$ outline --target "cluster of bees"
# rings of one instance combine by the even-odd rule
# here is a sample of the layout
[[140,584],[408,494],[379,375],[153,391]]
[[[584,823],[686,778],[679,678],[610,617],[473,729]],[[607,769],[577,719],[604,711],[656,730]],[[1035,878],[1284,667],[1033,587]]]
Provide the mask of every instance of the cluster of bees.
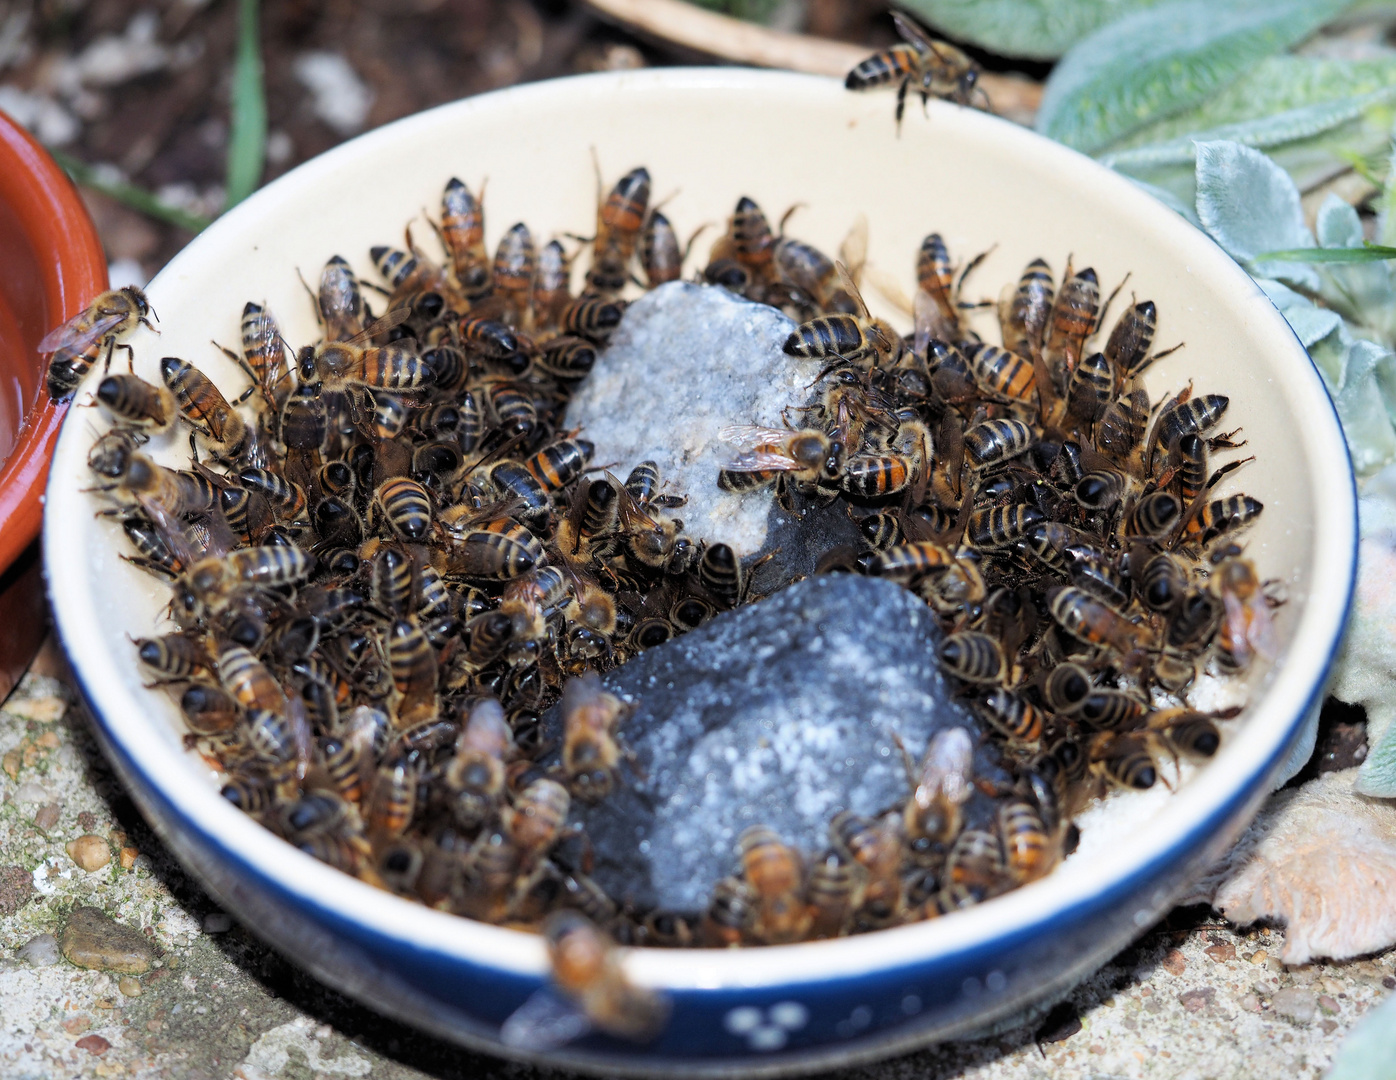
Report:
[[[1184,391],[1153,405],[1140,377],[1154,360],[1155,308],[1148,300],[1125,309],[1099,352],[1088,349],[1108,310],[1093,270],[1067,268],[1060,290],[1039,258],[998,301],[1003,346],[983,342],[970,325],[964,278],[935,233],[921,245],[908,337],[867,313],[852,269],[772,227],[752,199],[740,201],[700,278],[787,312],[800,323],[784,346],[792,364],[809,366],[814,397],[787,410],[787,428],[732,426],[720,486],[737,492],[771,487],[793,512],[843,499],[864,542],[827,552],[820,571],[862,573],[899,583],[925,600],[945,629],[939,660],[1002,753],[1007,784],[974,774],[974,745],[966,728],[942,730],[909,773],[907,798],[872,818],[842,811],[830,824],[828,851],[810,859],[762,825],[742,834],[732,876],[716,883],[706,913],[633,912],[594,883],[587,837],[568,821],[573,801],[602,801],[626,775],[625,707],[595,675],[744,601],[748,574],[727,544],[690,540],[652,461],[619,476],[591,465],[592,444],[559,426],[567,401],[624,315],[623,289],[677,280],[687,253],[637,167],[601,200],[582,292],[571,294],[571,256],[559,239],[537,248],[523,223],[509,229],[492,259],[483,245],[483,206],[458,179],[445,186],[437,231],[448,258],[440,266],[414,244],[371,251],[381,283],[360,283],[339,256],[327,262],[312,297],[324,336],[293,351],[266,307],[248,302],[234,359],[249,381],[232,402],[195,366],[174,356],[159,360],[161,385],[109,372],[94,397],[113,422],[88,456],[96,491],[135,549],[127,560],[170,584],[172,631],[135,642],[141,664],[178,699],[195,745],[225,773],[223,796],[300,849],[376,885],[468,917],[544,931],[558,985],[593,1025],[638,1039],[661,1022],[662,1003],[624,982],[611,943],[725,946],[825,938],[939,916],[1047,874],[1067,847],[1071,814],[1103,785],[1146,789],[1160,779],[1159,755],[1209,757],[1221,742],[1216,720],[1177,703],[1205,662],[1233,672],[1274,651],[1269,594],[1233,539],[1262,509],[1250,496],[1214,497],[1213,451],[1240,445],[1218,429],[1228,399]],[[63,397],[151,311],[137,288],[108,293],[47,338],[50,393]],[[151,435],[188,431],[192,468],[166,469],[142,450]],[[964,809],[976,788],[997,800],[993,819],[969,824]],[[538,717],[559,703],[561,748],[543,745]],[[374,318],[364,288],[384,294],[384,314]]]

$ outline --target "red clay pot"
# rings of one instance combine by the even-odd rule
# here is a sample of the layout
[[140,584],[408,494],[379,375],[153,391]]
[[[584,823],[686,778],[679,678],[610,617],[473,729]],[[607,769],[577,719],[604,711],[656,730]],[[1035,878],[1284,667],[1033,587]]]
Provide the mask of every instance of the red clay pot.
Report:
[[42,520],[44,489],[54,442],[68,405],[53,406],[43,388],[46,361],[37,354],[37,343],[51,329],[85,308],[92,298],[108,287],[107,263],[97,232],[75,187],[66,174],[24,129],[0,110],[0,462],[0,650],[0,700],[6,695],[31,661],[48,627],[36,537]]

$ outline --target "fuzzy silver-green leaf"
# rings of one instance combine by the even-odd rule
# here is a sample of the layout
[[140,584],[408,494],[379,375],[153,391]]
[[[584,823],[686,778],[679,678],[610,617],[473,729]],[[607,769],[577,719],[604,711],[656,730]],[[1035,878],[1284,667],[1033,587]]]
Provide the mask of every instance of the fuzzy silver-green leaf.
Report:
[[899,5],[912,12],[936,30],[982,47],[1000,55],[1045,60],[1058,58],[1074,44],[1105,25],[1135,11],[1154,6],[1161,0],[900,0]]
[[1036,125],[1038,131],[1087,152],[1097,151],[1157,120],[1183,111],[1216,94],[1266,58],[1297,44],[1348,5],[1342,0],[1291,0],[1279,3],[1243,0],[1220,4],[1212,0],[1176,0],[1115,21],[1069,50],[1049,77]]

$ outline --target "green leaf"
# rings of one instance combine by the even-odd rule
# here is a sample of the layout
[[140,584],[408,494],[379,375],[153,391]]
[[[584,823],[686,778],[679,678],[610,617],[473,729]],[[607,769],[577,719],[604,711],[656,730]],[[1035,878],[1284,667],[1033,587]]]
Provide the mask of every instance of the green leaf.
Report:
[[258,25],[258,0],[239,0],[238,47],[232,88],[230,136],[227,152],[226,197],[225,210],[242,201],[259,186],[264,169],[267,133],[267,116]]
[[1315,242],[1305,223],[1298,190],[1289,176],[1264,154],[1235,142],[1198,142],[1197,147],[1197,213],[1204,228],[1235,260],[1253,265],[1253,274],[1280,279],[1316,292],[1320,278],[1309,266],[1293,260],[1265,262],[1261,254],[1270,251],[1313,248]]
[[1224,5],[1212,0],[1175,0],[1113,22],[1068,51],[1049,78],[1036,122],[1037,131],[1087,152],[1096,151],[1158,119],[1173,115],[1210,97],[1265,59],[1304,39],[1347,6],[1347,0],[1232,0]]
[[1342,1043],[1332,1067],[1326,1074],[1324,1080],[1396,1080],[1396,997],[1389,997],[1364,1015]]
[[1364,263],[1396,259],[1396,248],[1367,243],[1357,248],[1306,248],[1272,251],[1257,255],[1253,258],[1252,262],[1275,261],[1291,261],[1313,263]]
[[935,29],[958,39],[972,43],[1000,55],[1045,60],[1058,58],[1074,44],[1105,25],[1130,13],[1156,5],[1161,0],[899,0],[899,5],[914,13]]
[[99,170],[64,152],[50,147],[48,151],[57,163],[71,176],[75,183],[107,195],[126,205],[151,217],[197,233],[208,227],[210,220],[166,203],[147,190],[123,181],[112,181],[103,176]]

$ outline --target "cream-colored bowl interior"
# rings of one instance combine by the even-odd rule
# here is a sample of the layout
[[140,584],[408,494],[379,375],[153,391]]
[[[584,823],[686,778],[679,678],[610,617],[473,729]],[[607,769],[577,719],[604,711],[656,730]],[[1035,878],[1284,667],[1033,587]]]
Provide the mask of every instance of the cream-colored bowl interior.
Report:
[[[1124,878],[1224,803],[1235,784],[1273,756],[1327,663],[1346,602],[1353,546],[1351,474],[1332,410],[1304,352],[1272,306],[1225,255],[1175,214],[1089,160],[985,114],[933,103],[928,117],[912,106],[898,138],[890,94],[851,94],[833,80],[738,70],[698,69],[625,73],[533,85],[450,105],[374,131],[307,164],[256,195],[200,235],[149,287],[161,331],[134,334],[138,374],[158,382],[158,358],[174,354],[196,364],[234,396],[247,380],[209,341],[236,346],[243,302],[267,302],[293,346],[315,341],[318,326],[296,270],[314,284],[327,257],[339,253],[371,280],[370,245],[401,243],[406,223],[425,250],[439,250],[422,211],[437,214],[442,187],[453,174],[484,193],[490,250],[513,222],[525,220],[540,244],[556,234],[592,232],[595,210],[593,148],[608,186],[637,163],[650,168],[655,196],[682,236],[709,222],[687,270],[691,276],[740,195],[755,197],[773,221],[798,202],[789,232],[834,253],[859,214],[867,216],[870,267],[913,291],[915,254],[925,233],[939,230],[960,259],[993,248],[965,289],[968,299],[992,298],[1037,255],[1049,260],[1059,282],[1067,256],[1096,268],[1104,293],[1131,274],[1114,314],[1133,296],[1158,304],[1160,346],[1187,342],[1147,376],[1154,397],[1194,380],[1197,391],[1231,395],[1225,427],[1242,427],[1256,461],[1225,482],[1220,492],[1246,491],[1266,503],[1247,548],[1264,576],[1285,579],[1291,600],[1277,615],[1285,652],[1217,758],[1119,848],[1072,862],[1051,878],[949,919],[857,939],[775,950],[631,957],[636,977],[671,986],[753,985],[872,968],[983,939]],[[541,971],[544,956],[536,938],[435,913],[347,878],[283,844],[218,798],[208,769],[181,748],[182,720],[166,693],[145,689],[128,637],[153,630],[170,591],[117,557],[129,547],[115,521],[95,518],[85,454],[105,423],[95,409],[74,408],[57,449],[48,496],[46,539],[52,595],[63,640],[112,735],[185,815],[296,892],[322,899],[390,934],[517,971]],[[153,443],[154,455],[172,466],[187,461],[187,435]],[[895,314],[869,287],[874,313]],[[95,374],[77,397],[89,401]]]

